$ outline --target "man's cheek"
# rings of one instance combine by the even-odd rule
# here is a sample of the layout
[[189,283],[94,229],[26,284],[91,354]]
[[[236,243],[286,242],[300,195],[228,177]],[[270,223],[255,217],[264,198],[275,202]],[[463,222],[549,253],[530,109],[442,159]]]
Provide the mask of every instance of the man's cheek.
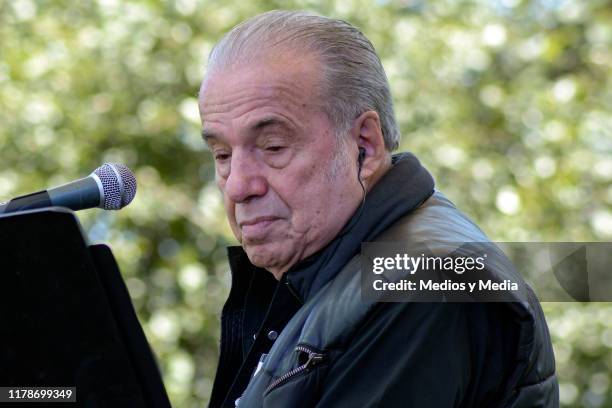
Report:
[[321,219],[324,211],[319,205],[318,200],[306,200],[301,202],[302,206],[293,209],[293,215],[290,221],[292,232],[298,235],[303,235],[310,231],[317,228],[317,225],[321,223]]

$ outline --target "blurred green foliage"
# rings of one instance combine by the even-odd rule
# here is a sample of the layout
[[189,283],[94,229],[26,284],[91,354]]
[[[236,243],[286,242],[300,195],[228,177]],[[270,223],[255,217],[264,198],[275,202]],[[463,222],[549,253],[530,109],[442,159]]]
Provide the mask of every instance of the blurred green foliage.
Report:
[[[235,24],[262,11],[278,8],[305,9],[347,20],[361,28],[378,49],[392,85],[397,116],[403,132],[402,148],[415,152],[436,177],[438,187],[497,241],[595,241],[612,239],[612,2],[601,0],[386,0],[286,1],[262,0],[242,2],[179,0],[175,1],[99,1],[0,0],[0,199],[69,181],[87,174],[104,161],[124,162],[136,172],[140,190],[129,208],[114,214],[92,209],[79,215],[92,240],[111,244],[148,337],[159,358],[167,388],[175,407],[203,406],[208,400],[217,363],[220,309],[230,286],[224,246],[233,242],[213,180],[213,163],[200,137],[196,99],[206,57],[213,43]],[[563,407],[612,407],[612,306],[605,304],[547,304],[543,304],[554,341]]]

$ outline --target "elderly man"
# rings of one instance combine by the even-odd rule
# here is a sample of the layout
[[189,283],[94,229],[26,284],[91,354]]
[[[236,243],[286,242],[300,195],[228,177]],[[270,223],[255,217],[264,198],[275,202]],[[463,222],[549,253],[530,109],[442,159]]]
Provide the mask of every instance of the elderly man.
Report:
[[391,303],[362,301],[358,288],[361,242],[419,238],[420,242],[442,236],[460,240],[487,241],[482,232],[435,189],[433,179],[412,154],[390,154],[400,144],[386,75],[372,44],[349,23],[301,12],[274,11],[257,16],[235,27],[213,49],[199,95],[204,138],[214,156],[217,183],[223,195],[229,223],[241,246],[229,248],[228,255],[232,273],[232,288],[222,313],[221,355],[209,406],[214,407],[404,407],[494,407],[551,407],[559,404],[553,354],[544,317],[535,296],[525,303]]

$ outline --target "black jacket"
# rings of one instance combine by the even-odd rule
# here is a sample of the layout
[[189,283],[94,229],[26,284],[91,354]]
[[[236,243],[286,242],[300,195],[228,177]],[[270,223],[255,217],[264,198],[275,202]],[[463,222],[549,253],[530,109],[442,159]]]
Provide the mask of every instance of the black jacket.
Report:
[[363,209],[326,248],[295,266],[277,283],[268,272],[252,266],[240,248],[230,249],[233,285],[222,315],[221,357],[209,406],[233,406],[240,396],[239,407],[401,407],[405,406],[426,407],[558,407],[558,388],[554,370],[554,358],[546,324],[537,300],[531,291],[523,302],[502,303],[380,303],[363,301],[360,296],[359,254],[361,242],[380,240],[427,240],[486,241],[484,234],[433,187],[433,179],[412,154],[394,156],[394,165],[369,194]]

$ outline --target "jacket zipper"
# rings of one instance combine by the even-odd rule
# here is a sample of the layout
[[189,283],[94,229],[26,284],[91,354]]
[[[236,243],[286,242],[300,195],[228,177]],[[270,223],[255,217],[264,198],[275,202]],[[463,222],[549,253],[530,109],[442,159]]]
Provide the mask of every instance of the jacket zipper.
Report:
[[324,360],[324,355],[303,345],[296,346],[296,350],[308,354],[308,360],[304,364],[297,367],[286,373],[270,383],[266,390],[264,394],[267,394],[275,388],[284,383],[293,377],[312,368],[319,363]]

